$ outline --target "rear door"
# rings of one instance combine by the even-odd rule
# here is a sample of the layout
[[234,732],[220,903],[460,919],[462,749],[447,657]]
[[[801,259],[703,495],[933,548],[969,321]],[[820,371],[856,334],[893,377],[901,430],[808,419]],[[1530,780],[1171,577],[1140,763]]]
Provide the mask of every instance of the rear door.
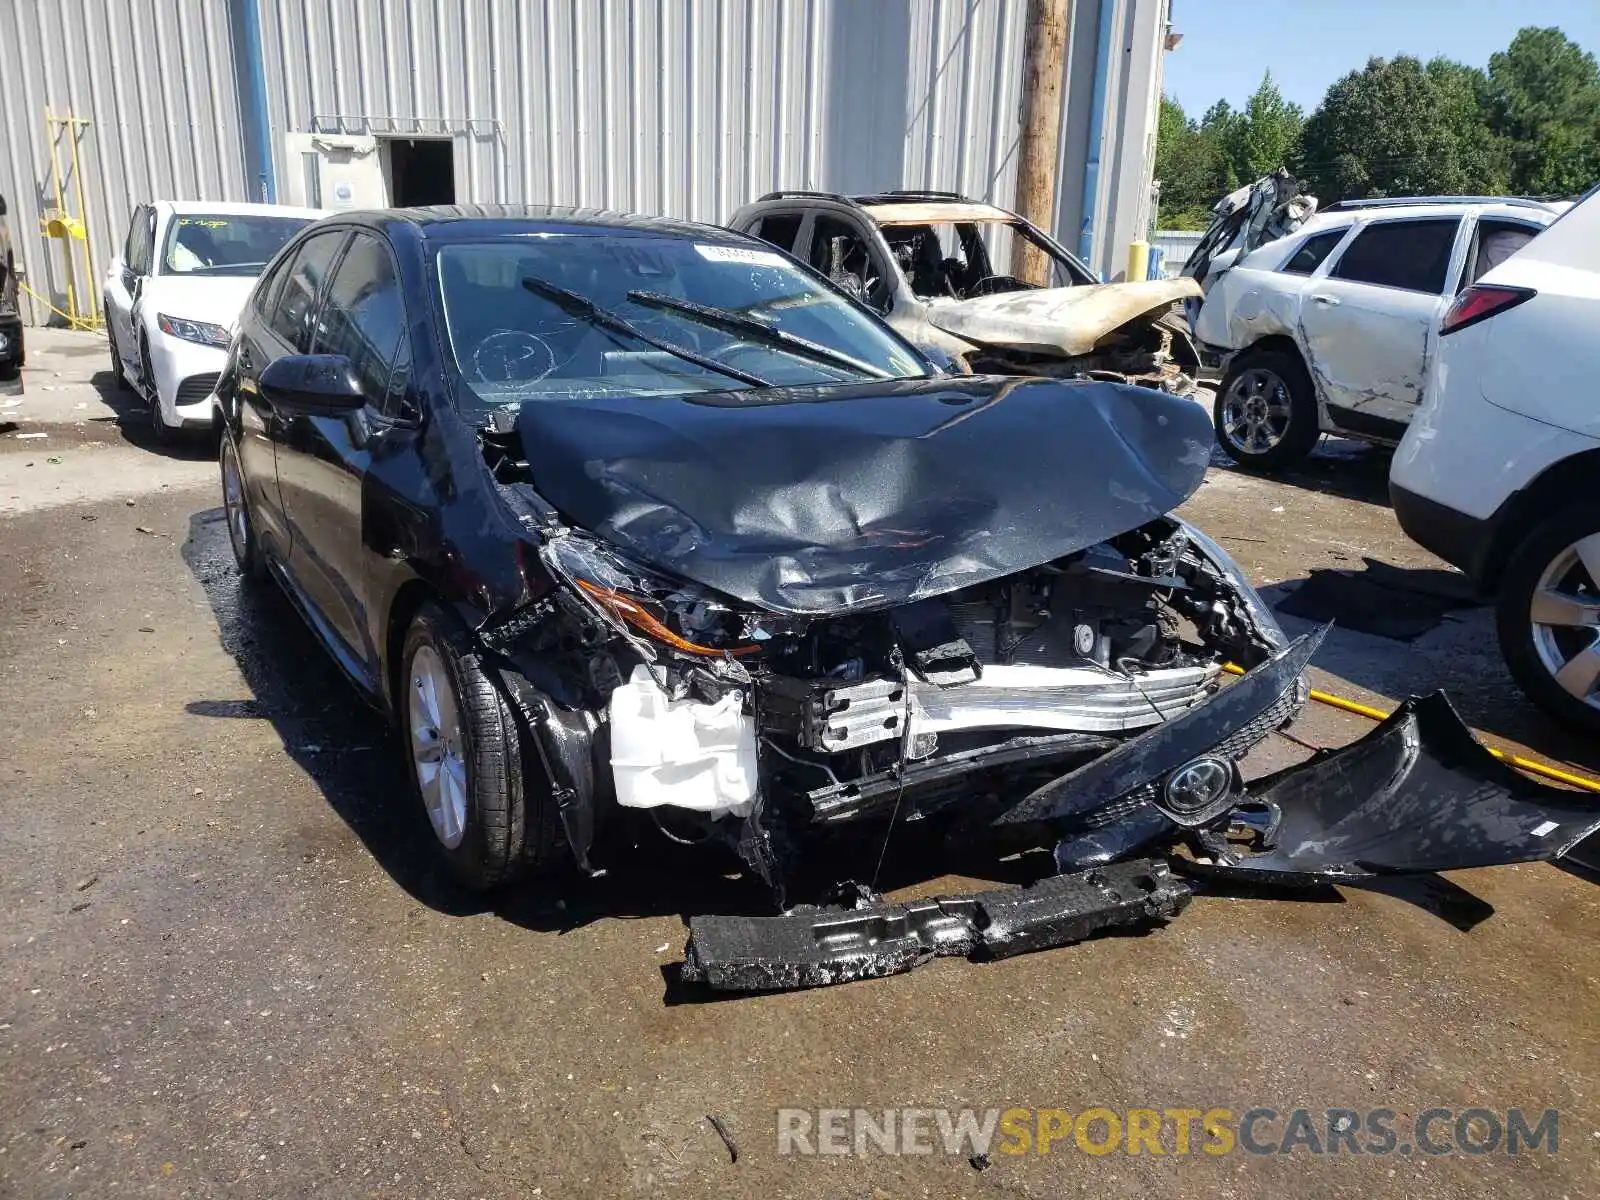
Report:
[[1359,433],[1398,438],[1420,399],[1428,349],[1445,306],[1464,231],[1459,216],[1375,220],[1363,226],[1343,248],[1326,274],[1307,285],[1301,305],[1300,322],[1303,348],[1331,421]]
[[307,238],[256,292],[249,320],[242,322],[234,351],[238,381],[241,462],[258,529],[279,562],[288,564],[292,557],[293,535],[285,515],[278,478],[278,446],[287,432],[287,415],[278,413],[259,392],[258,382],[261,371],[277,357],[309,352],[316,309],[326,280],[349,231],[335,228]]
[[367,617],[369,576],[364,539],[363,498],[375,443],[397,422],[391,419],[390,390],[410,362],[405,306],[396,265],[385,239],[363,229],[355,232],[332,274],[313,325],[311,353],[344,355],[355,365],[368,403],[364,409],[339,417],[295,416],[284,421],[277,457],[279,486],[286,515],[294,536],[290,562],[297,582],[348,658],[343,664],[357,680],[373,686],[379,669],[379,655],[371,631],[378,623]]

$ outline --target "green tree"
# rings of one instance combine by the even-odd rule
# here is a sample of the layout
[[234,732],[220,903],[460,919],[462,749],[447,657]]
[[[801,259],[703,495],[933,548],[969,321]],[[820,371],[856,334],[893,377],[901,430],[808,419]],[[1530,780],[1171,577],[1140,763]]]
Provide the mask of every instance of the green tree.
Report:
[[1491,56],[1485,91],[1485,106],[1489,123],[1509,149],[1510,186],[1520,192],[1564,194],[1584,190],[1600,173],[1600,72],[1595,57],[1569,40],[1558,28],[1527,27],[1519,31],[1505,51]]
[[1159,227],[1169,229],[1204,228],[1208,221],[1208,209],[1213,202],[1210,156],[1204,146],[1196,123],[1189,119],[1179,102],[1163,95],[1160,108],[1155,162],[1155,176],[1161,183]]
[[1473,135],[1460,125],[1461,82],[1442,66],[1430,74],[1415,57],[1401,56],[1391,60],[1372,58],[1362,71],[1351,72],[1331,85],[1321,104],[1304,125],[1298,170],[1324,205],[1343,198],[1454,193],[1477,190],[1484,182],[1473,175],[1475,156],[1464,151],[1461,143]]
[[1469,193],[1494,195],[1506,193],[1510,186],[1510,148],[1506,139],[1490,128],[1490,80],[1483,70],[1437,56],[1426,65],[1426,72],[1439,91],[1441,121],[1451,134],[1461,173],[1462,187]]
[[1300,108],[1284,99],[1269,70],[1256,90],[1250,97],[1243,112],[1232,124],[1232,142],[1229,155],[1235,174],[1241,182],[1253,181],[1285,165],[1298,144],[1304,119]]

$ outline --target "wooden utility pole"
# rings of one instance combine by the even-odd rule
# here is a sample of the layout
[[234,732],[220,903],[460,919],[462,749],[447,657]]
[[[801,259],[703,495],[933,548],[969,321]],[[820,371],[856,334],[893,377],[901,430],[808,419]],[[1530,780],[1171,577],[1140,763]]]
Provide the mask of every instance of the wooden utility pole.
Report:
[[[1029,0],[1025,41],[1025,64],[1022,88],[1019,154],[1015,209],[1034,224],[1047,232],[1053,228],[1061,120],[1061,91],[1064,79],[1070,0]],[[1019,237],[1013,240],[1012,274],[1034,284],[1048,284],[1048,261],[1044,253]]]

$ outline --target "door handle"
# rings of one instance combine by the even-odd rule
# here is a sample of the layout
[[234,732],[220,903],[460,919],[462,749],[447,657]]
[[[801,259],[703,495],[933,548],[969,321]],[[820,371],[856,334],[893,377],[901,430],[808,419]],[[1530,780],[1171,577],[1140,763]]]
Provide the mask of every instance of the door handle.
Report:
[[1337,306],[1342,302],[1336,297],[1318,294],[1313,297],[1314,302],[1329,307]]

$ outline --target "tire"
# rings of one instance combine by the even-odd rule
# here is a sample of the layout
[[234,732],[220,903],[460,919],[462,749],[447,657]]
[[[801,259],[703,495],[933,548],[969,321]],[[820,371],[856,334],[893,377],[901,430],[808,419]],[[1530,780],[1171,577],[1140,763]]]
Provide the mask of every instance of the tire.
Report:
[[[485,669],[478,646],[461,624],[438,604],[424,603],[409,627],[403,646],[397,703],[411,788],[432,829],[436,846],[454,876],[469,889],[483,892],[552,866],[559,856],[560,835],[555,802],[536,754],[530,754],[532,734],[519,717],[492,668]],[[442,741],[445,746],[439,768],[430,775],[425,760]]]
[[1244,353],[1231,365],[1217,393],[1213,413],[1217,443],[1240,466],[1261,470],[1276,470],[1292,465],[1307,457],[1320,438],[1319,415],[1313,383],[1300,357],[1282,350],[1259,350]]
[[130,390],[130,385],[123,367],[118,349],[114,328],[108,311],[106,315],[106,325],[111,361],[112,371],[116,388],[120,393]]
[[224,429],[220,439],[219,461],[222,483],[224,512],[233,554],[239,574],[247,581],[259,582],[267,576],[265,559],[255,530],[246,487],[235,444]]
[[[1515,681],[1527,697],[1550,716],[1580,731],[1600,734],[1600,681],[1592,682],[1585,702],[1556,677],[1563,664],[1581,687],[1586,664],[1600,665],[1600,505],[1587,503],[1560,510],[1533,530],[1511,557],[1500,580],[1496,601],[1497,630],[1502,654]],[[1562,605],[1549,599],[1541,601],[1541,614],[1552,620],[1535,622],[1535,594],[1571,596],[1588,607]],[[1579,543],[1588,543],[1581,560],[1578,556]]]
[[161,410],[158,390],[153,374],[147,338],[140,334],[140,346],[142,383],[148,393],[146,400],[154,441],[159,445],[170,446],[178,440],[178,430],[166,423]]
[[13,381],[21,375],[22,363],[19,359],[0,363],[0,381]]

